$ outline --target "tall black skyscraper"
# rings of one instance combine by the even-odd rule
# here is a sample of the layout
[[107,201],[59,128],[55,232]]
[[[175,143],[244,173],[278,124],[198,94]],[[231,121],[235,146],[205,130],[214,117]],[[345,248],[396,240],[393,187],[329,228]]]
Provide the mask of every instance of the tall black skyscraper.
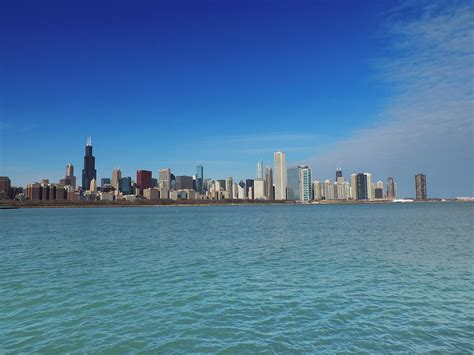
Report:
[[84,164],[84,168],[82,171],[82,190],[90,190],[90,184],[92,179],[96,179],[95,158],[92,154],[93,149],[92,146],[91,137],[88,137],[87,143],[85,149]]
[[360,200],[367,200],[368,198],[368,188],[371,188],[368,186],[367,179],[367,175],[363,173],[359,173],[358,175],[357,173],[357,199]]

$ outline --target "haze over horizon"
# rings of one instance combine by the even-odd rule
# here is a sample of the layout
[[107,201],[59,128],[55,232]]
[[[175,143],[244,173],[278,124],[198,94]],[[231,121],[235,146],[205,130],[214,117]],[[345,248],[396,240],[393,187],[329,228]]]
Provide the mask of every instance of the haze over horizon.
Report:
[[414,175],[419,172],[427,174],[428,197],[474,196],[473,124],[474,110],[474,3],[470,1],[420,2],[239,1],[167,2],[93,2],[69,3],[50,1],[32,3],[17,1],[4,4],[0,19],[1,47],[0,70],[0,175],[7,175],[19,187],[46,177],[55,182],[63,177],[67,162],[74,163],[76,176],[80,176],[87,135],[92,135],[98,178],[109,177],[114,166],[120,166],[125,176],[134,176],[138,169],[152,170],[155,176],[159,168],[169,167],[176,174],[194,175],[196,164],[204,165],[205,177],[242,179],[256,177],[256,161],[263,160],[265,165],[273,165],[273,151],[286,151],[288,166],[303,163],[311,165],[314,180],[334,179],[336,166],[340,164],[347,179],[351,173],[372,172],[374,182],[391,176],[396,179],[399,197],[414,196]]

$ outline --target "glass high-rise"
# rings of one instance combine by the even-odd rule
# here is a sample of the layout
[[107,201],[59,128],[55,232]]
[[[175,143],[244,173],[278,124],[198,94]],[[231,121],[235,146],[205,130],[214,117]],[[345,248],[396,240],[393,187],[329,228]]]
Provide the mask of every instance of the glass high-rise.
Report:
[[265,182],[265,195],[268,200],[272,200],[274,199],[273,186],[273,171],[271,167],[269,166],[268,165],[266,169]]
[[132,193],[132,181],[131,177],[124,177],[119,179],[119,188],[121,192],[125,195],[133,194]]
[[287,171],[287,199],[295,201],[310,201],[312,198],[311,170],[307,165],[303,165],[293,168],[289,168]]
[[368,200],[369,198],[369,194],[368,189],[370,189],[370,186],[368,186],[367,175],[363,173],[359,173],[356,178],[357,194],[357,199],[360,200]]
[[311,168],[305,165],[298,167],[299,171],[299,175],[300,185],[299,187],[300,191],[299,196],[300,194],[300,201],[306,202],[304,201],[310,201],[312,198],[312,193],[311,172]]
[[196,191],[201,194],[204,192],[203,189],[203,167],[202,165],[198,165],[196,168]]
[[297,167],[293,167],[295,168],[291,168],[287,169],[287,199],[289,200],[296,201],[300,199],[299,176],[299,168]]

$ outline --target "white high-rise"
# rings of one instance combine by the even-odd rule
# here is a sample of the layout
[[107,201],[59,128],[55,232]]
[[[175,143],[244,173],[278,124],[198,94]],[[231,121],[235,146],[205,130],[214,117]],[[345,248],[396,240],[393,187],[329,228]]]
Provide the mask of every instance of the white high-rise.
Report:
[[372,200],[374,199],[374,195],[372,189],[372,181],[371,177],[372,177],[370,173],[363,173],[366,175],[367,183],[367,188],[368,200]]
[[262,161],[258,161],[257,166],[257,178],[259,179],[263,179],[263,163]]
[[286,156],[284,152],[274,152],[274,169],[273,173],[274,175],[275,197],[274,195],[275,200],[286,200],[287,177],[286,162]]
[[255,179],[254,182],[253,196],[255,200],[265,199],[265,181],[262,179]]
[[332,180],[325,180],[323,186],[325,199],[328,200],[335,200],[336,190],[335,186],[336,186]]

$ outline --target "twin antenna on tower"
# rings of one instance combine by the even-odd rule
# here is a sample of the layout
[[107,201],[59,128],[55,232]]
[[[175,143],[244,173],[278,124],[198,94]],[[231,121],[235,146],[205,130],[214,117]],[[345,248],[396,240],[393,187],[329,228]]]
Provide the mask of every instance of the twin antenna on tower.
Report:
[[92,140],[91,136],[88,136],[87,139],[87,144],[85,145],[89,146],[92,146]]

